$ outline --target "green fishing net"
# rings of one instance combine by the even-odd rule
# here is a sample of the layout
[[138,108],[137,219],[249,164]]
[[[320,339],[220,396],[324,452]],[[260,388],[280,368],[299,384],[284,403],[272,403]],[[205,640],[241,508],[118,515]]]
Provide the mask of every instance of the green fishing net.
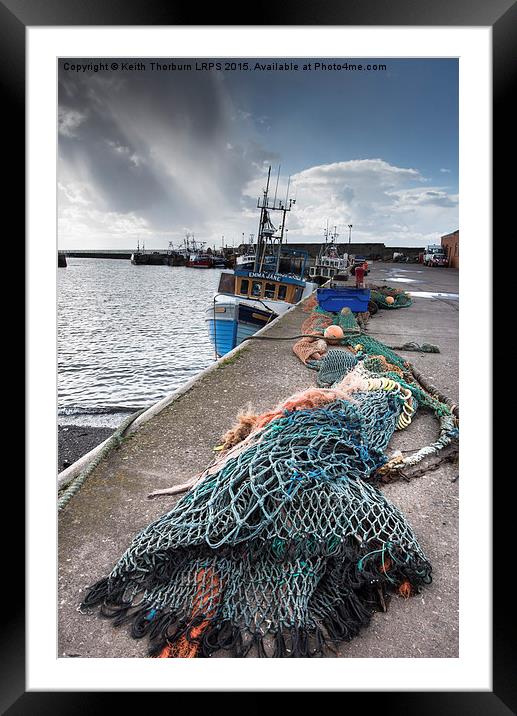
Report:
[[[388,286],[370,286],[370,299],[376,303],[380,308],[387,309],[393,309],[412,306],[412,301],[411,297],[407,292]],[[393,298],[393,302],[385,300],[389,297]]]
[[354,402],[339,400],[318,409],[293,411],[269,423],[249,445],[179,500],[172,510],[139,533],[109,576],[92,587],[82,606],[86,609],[100,604],[103,615],[112,617],[117,625],[131,621],[133,637],[150,636],[152,655],[182,656],[192,648],[197,656],[208,656],[222,649],[232,655],[305,656],[323,655],[325,644],[351,638],[366,624],[379,604],[380,595],[407,582],[416,590],[431,579],[431,568],[401,512],[370,482],[374,471],[386,461],[384,454],[402,407],[399,397],[382,391],[356,393]]
[[109,574],[88,590],[82,609],[98,608],[118,626],[129,623],[134,638],[148,637],[151,655],[163,657],[212,656],[215,652],[233,656],[309,657],[326,655],[328,645],[352,639],[369,622],[374,610],[385,607],[385,597],[393,591],[409,596],[431,581],[431,566],[403,514],[378,490],[379,476],[390,464],[385,453],[392,435],[421,406],[433,411],[441,423],[437,441],[403,460],[410,465],[439,450],[457,438],[457,426],[449,408],[420,387],[412,375],[409,364],[386,345],[361,331],[354,314],[347,310],[335,315],[317,308],[305,319],[302,333],[321,333],[331,324],[339,325],[345,334],[340,349],[330,349],[322,359],[308,361],[307,366],[316,369],[319,388],[332,388],[354,371],[369,389],[357,388],[347,397],[309,409],[287,410],[236,446],[165,514],[138,534]]

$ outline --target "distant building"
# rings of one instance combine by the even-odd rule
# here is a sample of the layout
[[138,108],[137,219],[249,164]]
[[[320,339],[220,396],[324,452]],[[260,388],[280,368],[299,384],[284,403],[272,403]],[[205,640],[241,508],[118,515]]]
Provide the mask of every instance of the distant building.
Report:
[[459,230],[457,230],[441,237],[441,245],[448,257],[448,267],[459,268]]

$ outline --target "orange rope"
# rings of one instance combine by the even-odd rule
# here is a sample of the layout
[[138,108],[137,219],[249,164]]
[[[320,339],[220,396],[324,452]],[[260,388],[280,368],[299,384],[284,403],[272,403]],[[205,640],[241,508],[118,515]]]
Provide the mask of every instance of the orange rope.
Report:
[[379,570],[385,573],[389,570],[392,564],[392,560],[388,557],[386,557],[383,562]]
[[404,598],[408,598],[411,597],[412,593],[412,588],[410,583],[407,579],[405,581],[401,583],[398,589],[399,594]]
[[[201,568],[196,575],[197,589],[191,615],[192,619],[204,613],[205,618],[201,623],[191,628],[187,635],[183,635],[171,645],[164,648],[160,654],[160,658],[195,658],[199,651],[201,637],[209,625],[214,614],[218,601],[215,597],[220,594],[220,580],[214,572],[212,568],[205,569]],[[208,590],[206,588],[207,581],[210,581],[210,586]],[[207,605],[211,600],[211,607],[207,609]]]

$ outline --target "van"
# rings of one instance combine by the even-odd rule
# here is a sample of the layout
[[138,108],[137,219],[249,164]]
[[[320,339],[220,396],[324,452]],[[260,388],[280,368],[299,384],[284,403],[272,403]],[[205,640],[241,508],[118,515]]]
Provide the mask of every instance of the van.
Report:
[[426,266],[448,266],[448,259],[446,254],[443,248],[439,245],[428,245],[423,257],[423,264]]

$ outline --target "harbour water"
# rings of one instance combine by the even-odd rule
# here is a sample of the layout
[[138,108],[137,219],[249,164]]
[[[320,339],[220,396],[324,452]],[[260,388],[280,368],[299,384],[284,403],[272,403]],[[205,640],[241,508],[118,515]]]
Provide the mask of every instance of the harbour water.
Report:
[[60,425],[78,425],[114,428],[129,414],[140,408],[149,406],[164,397],[214,361],[214,352],[205,323],[205,310],[217,289],[221,270],[163,266],[134,266],[127,260],[113,260],[68,258],[68,268],[58,270],[58,421]]

